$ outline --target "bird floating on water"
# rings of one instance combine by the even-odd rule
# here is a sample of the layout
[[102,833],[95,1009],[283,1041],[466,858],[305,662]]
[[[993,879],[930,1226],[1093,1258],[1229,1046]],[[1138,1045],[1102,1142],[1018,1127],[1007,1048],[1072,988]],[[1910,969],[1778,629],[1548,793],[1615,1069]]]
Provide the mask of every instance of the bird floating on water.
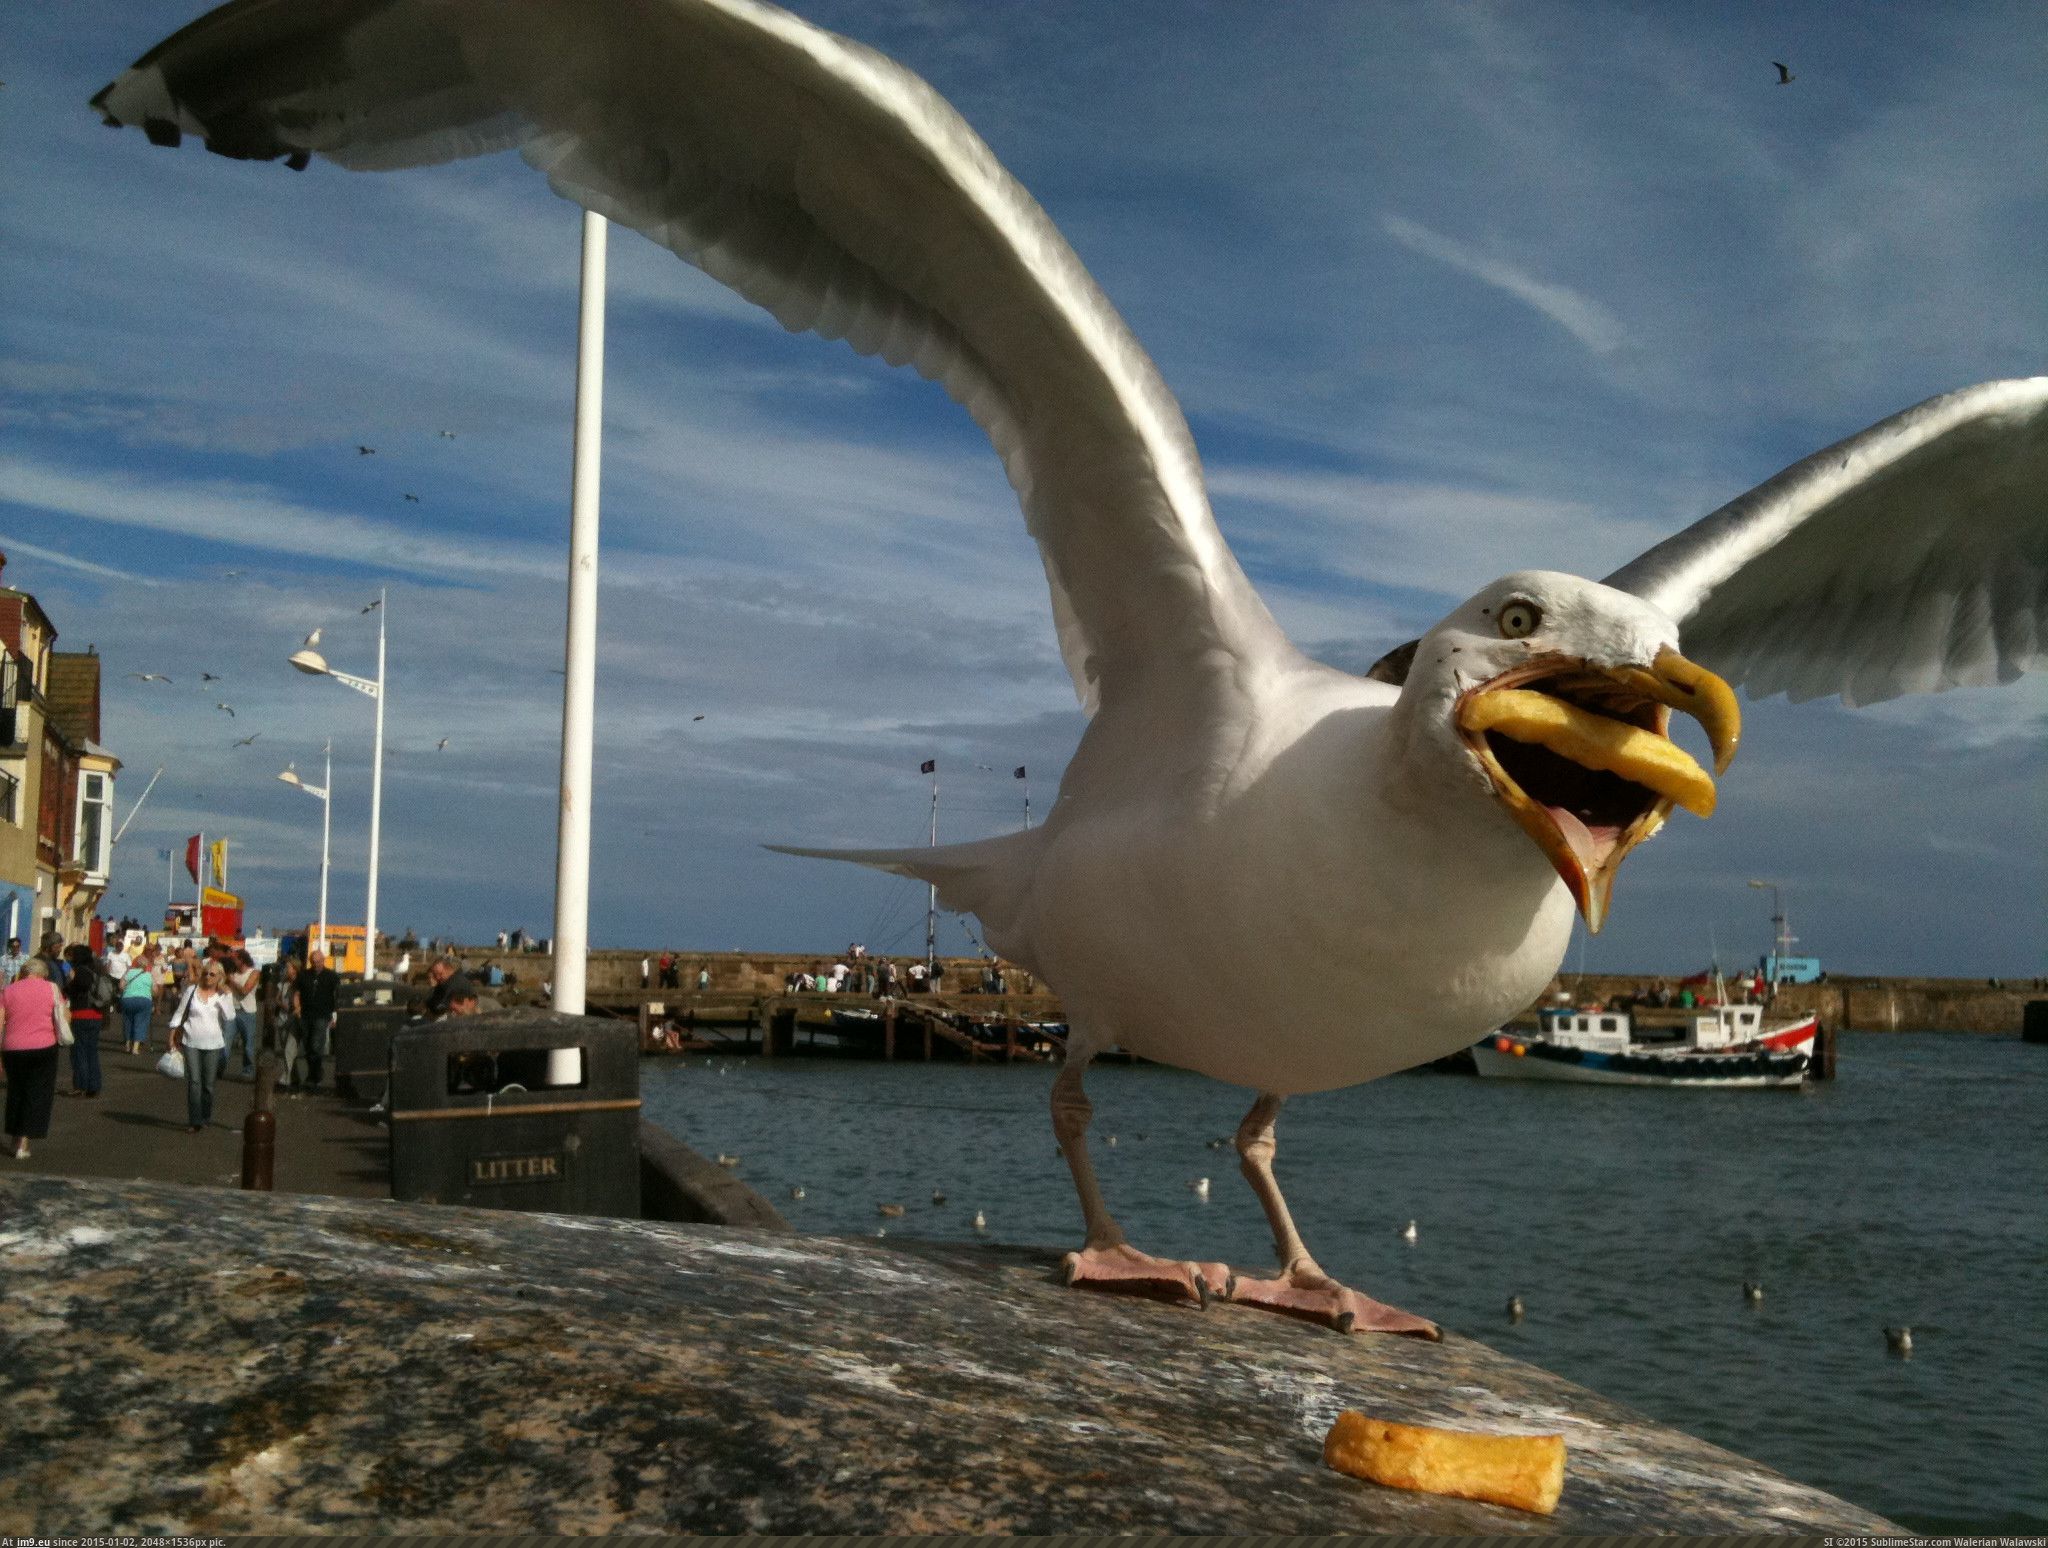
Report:
[[1911,1327],[1901,1326],[1899,1327],[1888,1327],[1884,1329],[1888,1349],[1892,1354],[1905,1358],[1910,1358],[1914,1347]]
[[[1599,580],[1513,567],[1360,677],[1308,659],[1289,641],[1232,556],[1211,515],[1194,441],[1173,393],[1047,215],[931,86],[896,63],[756,0],[561,5],[552,0],[329,0],[293,11],[239,0],[154,48],[92,100],[108,124],[141,126],[161,146],[190,133],[233,158],[395,169],[519,145],[559,192],[654,236],[778,318],[936,377],[996,445],[1045,560],[1057,638],[1090,721],[1051,811],[1035,829],[958,846],[820,851],[933,883],[944,907],[978,915],[987,944],[1057,992],[1069,1018],[1066,1063],[1052,1087],[1052,1122],[1081,1204],[1086,1239],[1065,1262],[1070,1282],[1265,1305],[1350,1329],[1438,1335],[1433,1324],[1339,1285],[1309,1255],[1273,1174],[1277,1120],[1288,1096],[1361,1083],[1453,1052],[1536,999],[1563,959],[1576,914],[1599,929],[1622,861],[1678,808],[1708,817],[1740,737],[1734,690],[1856,702],[2014,678],[2041,654],[2047,586],[2048,378],[1985,383],[1926,401],[1813,455]],[[1267,1279],[1140,1252],[1114,1220],[1090,1162],[1084,1072],[1110,1046],[1257,1091],[1234,1143],[1275,1237],[1280,1272]],[[1706,728],[1712,774],[1668,737],[1673,710]]]
[[1742,1286],[1742,1293],[1746,1302],[1751,1305],[1760,1304],[1764,1298],[1764,1291],[1760,1283],[1745,1281]]
[[1410,1219],[1399,1233],[1401,1239],[1406,1243],[1412,1245],[1417,1242],[1419,1234],[1417,1221]]
[[800,1184],[789,1188],[789,1196],[792,1200],[801,1201],[806,1197],[806,1191]]
[[1196,1178],[1188,1184],[1189,1188],[1199,1200],[1205,1201],[1209,1199],[1211,1191],[1210,1179],[1206,1176]]
[[715,1157],[717,1165],[729,1169],[736,1168],[740,1163],[740,1156],[720,1153]]
[[982,1211],[977,1210],[971,1222],[972,1229],[977,1232],[984,1232],[988,1229],[985,1215]]
[[931,1201],[934,1206],[943,1206],[947,1201],[947,1197],[943,1191],[934,1190],[931,1196]]
[[1511,1322],[1518,1323],[1524,1320],[1525,1310],[1522,1298],[1517,1294],[1511,1294],[1505,1306],[1506,1315]]

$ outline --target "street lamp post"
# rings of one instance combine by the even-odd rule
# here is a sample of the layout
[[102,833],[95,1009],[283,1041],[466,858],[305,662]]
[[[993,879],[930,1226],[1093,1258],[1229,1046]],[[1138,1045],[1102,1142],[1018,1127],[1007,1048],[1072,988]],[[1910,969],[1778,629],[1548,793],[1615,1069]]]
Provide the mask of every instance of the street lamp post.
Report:
[[376,923],[381,817],[381,780],[386,689],[386,591],[381,587],[376,607],[379,617],[376,679],[369,680],[334,669],[309,645],[290,656],[290,665],[309,675],[326,675],[371,698],[376,705],[374,727],[371,796],[371,824],[365,926],[364,979],[375,978]]
[[331,845],[331,739],[324,748],[325,766],[324,785],[316,787],[306,783],[290,765],[276,777],[320,799],[323,805],[323,818],[317,941],[319,950],[325,955],[328,950],[327,930],[328,924],[328,892]]

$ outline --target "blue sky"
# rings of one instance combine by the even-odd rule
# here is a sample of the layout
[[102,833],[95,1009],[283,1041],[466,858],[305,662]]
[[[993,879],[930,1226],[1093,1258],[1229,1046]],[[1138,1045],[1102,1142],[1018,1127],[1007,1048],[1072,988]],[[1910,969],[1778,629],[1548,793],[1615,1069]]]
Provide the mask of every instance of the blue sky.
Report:
[[[896,55],[945,92],[1050,211],[1180,394],[1202,451],[1220,524],[1290,633],[1315,655],[1360,669],[1502,572],[1541,565],[1597,576],[1804,454],[1936,392],[2048,364],[2047,13],[2037,6],[810,4],[798,11]],[[335,739],[335,916],[359,918],[368,811],[369,702],[284,664],[315,624],[336,666],[369,672],[375,637],[360,605],[390,586],[391,666],[381,925],[471,937],[550,924],[578,217],[512,156],[393,176],[244,165],[101,128],[85,99],[199,6],[155,0],[82,0],[24,12],[1,47],[0,537],[10,583],[38,593],[73,647],[107,658],[106,740],[125,761],[123,812],[159,763],[167,770],[116,859],[115,906],[150,913],[164,898],[163,848],[197,830],[232,836],[236,885],[273,924],[307,918],[315,900],[319,807],[273,777]],[[1052,639],[1042,574],[994,455],[962,412],[919,379],[779,327],[642,238],[613,237],[592,930],[598,945],[915,950],[923,898],[913,883],[762,852],[761,842],[921,842],[929,805],[919,761],[940,759],[943,839],[1015,825],[1022,763],[1041,812],[1083,724]],[[1782,883],[1801,942],[1841,970],[2022,976],[2044,971],[2047,696],[2040,680],[1865,709],[1759,703],[1712,822],[1678,821],[1623,868],[1612,922],[1583,956],[1593,970],[1670,970],[1755,954],[1770,932],[1759,876]]]

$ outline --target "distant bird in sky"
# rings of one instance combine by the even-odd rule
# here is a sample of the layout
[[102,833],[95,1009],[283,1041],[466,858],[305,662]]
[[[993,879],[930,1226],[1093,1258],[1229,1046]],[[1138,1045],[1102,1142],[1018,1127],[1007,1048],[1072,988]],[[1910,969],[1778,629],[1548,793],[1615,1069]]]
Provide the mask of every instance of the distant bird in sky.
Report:
[[1784,63],[1772,61],[1779,74],[1778,84],[1783,85],[1790,83],[1797,78]]
[[202,682],[210,682],[222,680],[221,675],[208,672],[202,672],[201,677]]
[[237,578],[247,573],[245,570],[238,569],[235,569],[224,572],[223,578]]
[[366,445],[359,444],[356,449],[359,456],[367,456],[376,454],[376,448]]
[[360,609],[359,614],[367,614],[373,612],[382,606],[382,598],[371,601]]
[[706,717],[705,715],[700,713],[693,716],[692,718],[693,722],[703,721]]
[[242,747],[252,745],[259,737],[261,733],[253,733],[246,737],[239,739],[232,744],[235,747]]
[[307,635],[302,642],[302,648],[309,649],[315,647],[319,644],[323,631],[317,627]]
[[[239,159],[326,157],[348,167],[424,165],[520,143],[560,193],[654,236],[796,330],[819,331],[916,368],[964,404],[998,449],[1050,578],[1053,629],[1088,721],[1057,802],[1039,827],[966,844],[793,852],[862,863],[930,883],[943,907],[978,915],[988,944],[1060,995],[1070,1029],[1049,1115],[1076,1191],[1086,1236],[1064,1262],[1069,1283],[1257,1305],[1353,1330],[1441,1336],[1432,1322],[1365,1297],[1323,1271],[1300,1236],[1272,1167],[1286,1100],[1369,1081],[1459,1050],[1536,1000],[1564,960],[1576,919],[1600,929],[1622,861],[1680,808],[1708,817],[1742,731],[1736,691],[1850,703],[2012,680],[2041,662],[2048,542],[2048,378],[1980,383],[1919,404],[1814,454],[1598,580],[1515,564],[1515,533],[1499,533],[1503,573],[1361,676],[1311,660],[1284,633],[1217,528],[1192,431],[1168,384],[1050,218],[930,85],[902,66],[765,3],[671,0],[651,6],[324,0],[318,6],[224,5],[159,45],[92,99],[101,116],[170,146],[187,134]],[[1140,1252],[1114,1219],[1089,1154],[1088,1066],[1112,1046],[1256,1092],[1235,1144],[1277,1248],[1272,1276]],[[1367,1172],[1328,1185],[1352,1213],[1392,1208]],[[1670,737],[1673,710],[1700,722],[1712,774]]]
[[457,433],[451,430],[445,429],[441,429],[438,433],[441,438],[454,440],[457,436]]
[[403,499],[407,502],[412,503],[420,503],[419,498],[416,494],[407,492],[403,495]]
[[235,712],[232,706],[224,702],[217,702],[216,709],[228,713],[232,719],[235,717]]
[[449,745],[449,738],[442,738],[436,743],[436,751],[445,751]]
[[127,676],[146,682],[161,682],[169,684],[174,680],[164,674],[140,672],[129,672]]

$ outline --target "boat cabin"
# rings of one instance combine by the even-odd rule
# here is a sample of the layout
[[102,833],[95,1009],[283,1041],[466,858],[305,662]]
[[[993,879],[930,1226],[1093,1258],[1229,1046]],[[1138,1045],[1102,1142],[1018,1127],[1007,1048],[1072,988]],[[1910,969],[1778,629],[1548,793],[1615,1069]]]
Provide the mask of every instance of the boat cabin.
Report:
[[1637,1027],[1630,1013],[1624,1011],[1545,1009],[1538,1012],[1542,1037],[1555,1044],[1598,1053],[1620,1053],[1634,1050],[1714,1050],[1755,1041],[1762,1036],[1762,1008],[1754,1006],[1721,1005],[1702,1008],[1682,1025]]

